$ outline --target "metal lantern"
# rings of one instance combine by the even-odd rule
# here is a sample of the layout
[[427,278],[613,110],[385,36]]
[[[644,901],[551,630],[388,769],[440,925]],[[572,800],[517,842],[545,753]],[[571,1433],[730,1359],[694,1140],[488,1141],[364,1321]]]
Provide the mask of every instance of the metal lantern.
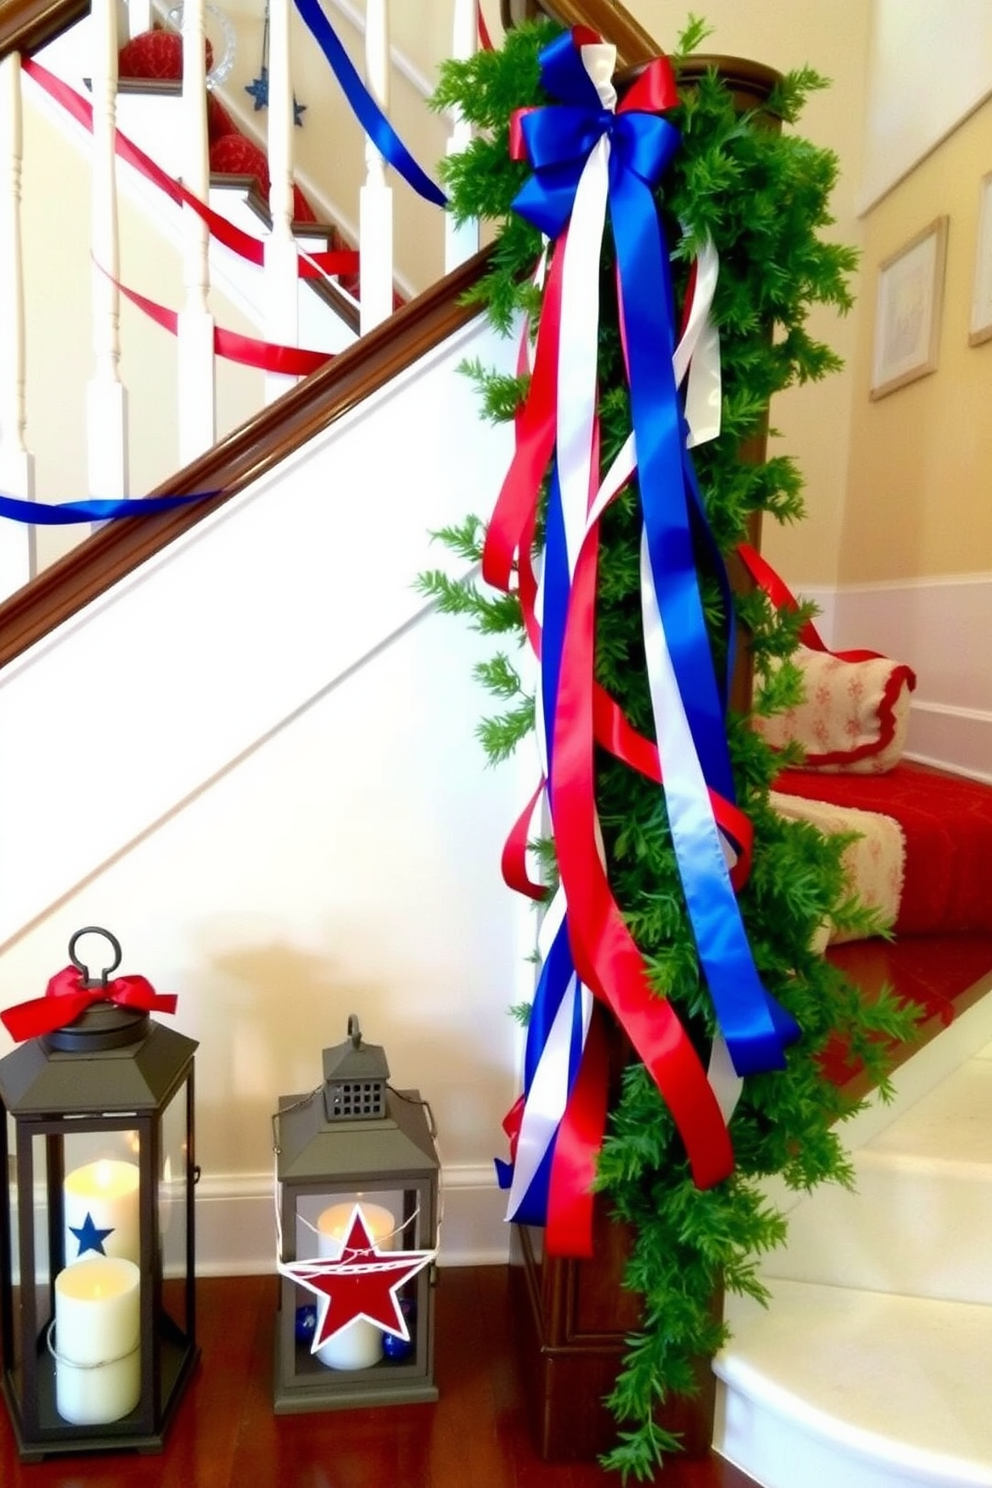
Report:
[[[196,1361],[194,1286],[193,1056],[197,1043],[151,1020],[149,1011],[174,1011],[175,997],[159,995],[142,976],[109,977],[120,963],[121,946],[107,930],[86,926],[69,941],[70,966],[50,981],[46,996],[5,1011],[3,1021],[20,1045],[0,1062],[0,1157],[11,1180],[0,1186],[0,1300],[4,1392],[21,1459],[31,1461],[52,1454],[132,1447],[144,1452],[160,1450]],[[75,952],[80,937],[96,935],[110,943],[113,963],[94,978]]]
[[280,1295],[275,1354],[274,1410],[287,1413],[438,1399],[433,1376],[433,1289],[438,1217],[438,1160],[429,1108],[416,1090],[396,1090],[388,1085],[389,1070],[382,1047],[364,1043],[356,1016],[349,1017],[347,1042],[323,1051],[323,1084],[309,1094],[282,1097],[273,1120],[278,1200]]

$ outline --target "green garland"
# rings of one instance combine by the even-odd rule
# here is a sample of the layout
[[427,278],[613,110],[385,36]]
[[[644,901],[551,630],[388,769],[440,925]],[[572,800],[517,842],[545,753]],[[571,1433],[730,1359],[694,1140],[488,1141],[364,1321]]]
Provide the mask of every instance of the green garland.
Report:
[[[840,859],[846,840],[825,837],[809,825],[783,821],[768,805],[769,786],[781,763],[742,718],[730,719],[730,744],[739,796],[756,829],[753,872],[739,900],[758,968],[767,988],[795,1017],[803,1031],[785,1072],[748,1077],[731,1125],[737,1168],[729,1179],[707,1192],[696,1189],[670,1113],[641,1063],[627,1068],[599,1163],[597,1184],[634,1236],[624,1284],[642,1295],[641,1322],[608,1402],[618,1424],[618,1443],[603,1461],[623,1475],[648,1480],[678,1441],[656,1423],[657,1408],[671,1395],[694,1391],[693,1362],[714,1354],[728,1334],[710,1304],[721,1288],[766,1299],[756,1268],[762,1254],[784,1241],[786,1220],[764,1199],[760,1179],[778,1173],[790,1188],[806,1190],[827,1179],[849,1184],[853,1174],[834,1127],[854,1107],[820,1072],[820,1059],[831,1035],[840,1034],[886,1094],[884,1041],[909,1037],[912,1019],[887,995],[867,1007],[841,974],[810,949],[817,929],[827,918],[849,927],[872,930],[872,916],[848,895]],[[836,355],[804,329],[810,305],[828,302],[844,313],[851,304],[846,278],[856,262],[852,249],[821,240],[837,166],[834,154],[736,111],[728,88],[711,71],[685,89],[673,117],[683,142],[656,196],[673,251],[677,295],[698,242],[708,233],[718,249],[722,269],[713,310],[721,331],[723,406],[721,436],[694,454],[711,527],[725,553],[740,541],[754,512],[791,522],[802,515],[801,477],[789,456],[748,464],[739,457],[742,442],[762,432],[770,397],[796,381],[816,380],[840,365]],[[508,156],[508,120],[514,108],[546,102],[539,83],[538,52],[559,29],[542,21],[510,32],[502,50],[445,65],[433,104],[440,110],[457,106],[479,133],[467,149],[442,167],[456,219],[480,218],[499,224],[491,268],[470,294],[498,328],[509,333],[522,308],[539,314],[539,297],[527,278],[539,251],[538,235],[509,208],[529,168]],[[661,791],[605,753],[597,762],[597,798],[611,885],[659,993],[668,998],[701,1051],[716,1031],[684,905]],[[602,521],[597,617],[596,676],[638,729],[653,732],[640,637],[637,497],[631,490],[609,507]],[[780,615],[759,592],[739,602],[740,620],[750,630],[762,712],[774,712],[796,700],[801,683],[789,658],[808,610]],[[603,463],[619,449],[631,427],[608,245],[604,245],[599,366]],[[475,669],[503,709],[480,725],[481,740],[493,762],[506,758],[533,726],[534,706],[508,653]],[[518,602],[432,572],[421,576],[422,590],[485,633],[523,639]],[[471,367],[489,419],[511,419],[526,384],[476,365]],[[823,78],[804,69],[785,76],[774,89],[766,110],[790,124]],[[438,535],[463,558],[478,559],[485,525],[475,516]],[[706,33],[694,20],[681,41],[675,67]],[[704,596],[711,619],[718,619],[719,595]],[[554,871],[552,845],[542,844],[550,878]]]

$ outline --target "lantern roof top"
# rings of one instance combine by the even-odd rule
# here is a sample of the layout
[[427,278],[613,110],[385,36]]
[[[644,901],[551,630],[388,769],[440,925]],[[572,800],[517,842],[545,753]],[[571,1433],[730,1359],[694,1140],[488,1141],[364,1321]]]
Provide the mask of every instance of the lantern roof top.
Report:
[[0,1099],[15,1117],[41,1117],[122,1111],[151,1112],[164,1105],[181,1082],[191,1062],[198,1042],[149,1019],[147,1034],[138,1041],[116,1048],[83,1052],[52,1050],[42,1038],[23,1042],[0,1061]]
[[387,1091],[385,1118],[372,1120],[327,1121],[319,1090],[311,1095],[281,1097],[276,1127],[279,1181],[300,1184],[317,1183],[323,1180],[346,1181],[374,1177],[381,1179],[427,1177],[437,1172],[440,1163],[418,1091]]
[[348,1021],[348,1040],[323,1050],[323,1072],[325,1082],[356,1081],[387,1081],[389,1076],[389,1068],[383,1047],[364,1042],[356,1015],[351,1014]]

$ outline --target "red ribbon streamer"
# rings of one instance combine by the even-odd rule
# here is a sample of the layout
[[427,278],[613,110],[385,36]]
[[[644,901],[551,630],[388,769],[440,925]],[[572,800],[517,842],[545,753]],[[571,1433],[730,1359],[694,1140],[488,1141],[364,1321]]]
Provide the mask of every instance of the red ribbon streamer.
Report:
[[666,1101],[682,1137],[697,1186],[706,1189],[728,1176],[733,1167],[733,1153],[725,1122],[704,1069],[673,1008],[650,984],[647,968],[615,902],[596,845],[592,673],[588,660],[593,653],[597,552],[591,535],[583,546],[576,565],[562,657],[554,737],[555,773],[552,808],[559,865],[569,911],[570,938],[578,976],[613,1010]]
[[[764,590],[775,607],[795,612],[798,608],[798,602],[785,582],[765,558],[748,543],[740,543],[737,550],[742,561],[759,587]],[[807,648],[850,662],[885,659],[882,654],[872,650],[855,648],[836,652],[827,647],[811,619],[804,623],[798,634],[799,643]],[[900,682],[907,676],[912,677],[915,687],[915,676],[909,667],[903,667]]]
[[[169,176],[144,152],[119,130],[115,130],[115,150],[119,157],[156,185],[176,204],[188,206],[206,222],[213,236],[235,254],[259,266],[264,265],[265,243],[230,222],[191,193],[179,182]],[[92,132],[92,105],[31,57],[22,60],[22,70],[68,112],[82,127]],[[359,253],[352,248],[310,254],[298,258],[298,273],[301,278],[320,278],[357,273],[359,266]]]
[[71,1024],[88,1008],[100,1002],[109,1002],[125,1008],[146,1011],[176,1012],[177,994],[159,994],[144,976],[125,976],[92,987],[87,986],[81,973],[73,964],[62,969],[50,979],[44,996],[19,1004],[0,1012],[0,1018],[16,1043],[41,1036]]
[[481,0],[477,0],[477,25],[480,49],[484,51],[490,51],[494,50],[493,44],[488,29],[483,12]]
[[[327,364],[333,354],[279,345],[216,327],[213,334],[214,352],[219,356],[266,371],[305,377]],[[178,330],[178,313],[114,280],[121,294],[160,326],[175,335]]]

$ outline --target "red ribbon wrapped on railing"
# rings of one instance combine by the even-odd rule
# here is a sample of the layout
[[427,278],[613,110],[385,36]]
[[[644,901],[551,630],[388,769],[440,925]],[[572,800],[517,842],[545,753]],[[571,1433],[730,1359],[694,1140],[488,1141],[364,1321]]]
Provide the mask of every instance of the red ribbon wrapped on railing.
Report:
[[[264,263],[265,241],[251,235],[205,204],[178,181],[171,177],[118,128],[115,132],[115,150],[118,156],[156,186],[177,205],[189,207],[206,223],[212,236],[225,247],[247,261],[260,266]],[[92,105],[61,80],[32,58],[25,58],[22,64],[23,71],[86,130],[92,131]],[[355,274],[359,268],[359,253],[353,249],[336,249],[331,251],[299,254],[298,275],[303,279]]]
[[141,1011],[174,1013],[177,1003],[177,994],[159,994],[145,977],[138,975],[123,976],[91,986],[76,965],[68,965],[49,979],[45,995],[19,1004],[0,1012],[0,1018],[14,1040],[20,1042],[53,1032],[72,1023],[94,1004],[109,1002],[124,1008]]

